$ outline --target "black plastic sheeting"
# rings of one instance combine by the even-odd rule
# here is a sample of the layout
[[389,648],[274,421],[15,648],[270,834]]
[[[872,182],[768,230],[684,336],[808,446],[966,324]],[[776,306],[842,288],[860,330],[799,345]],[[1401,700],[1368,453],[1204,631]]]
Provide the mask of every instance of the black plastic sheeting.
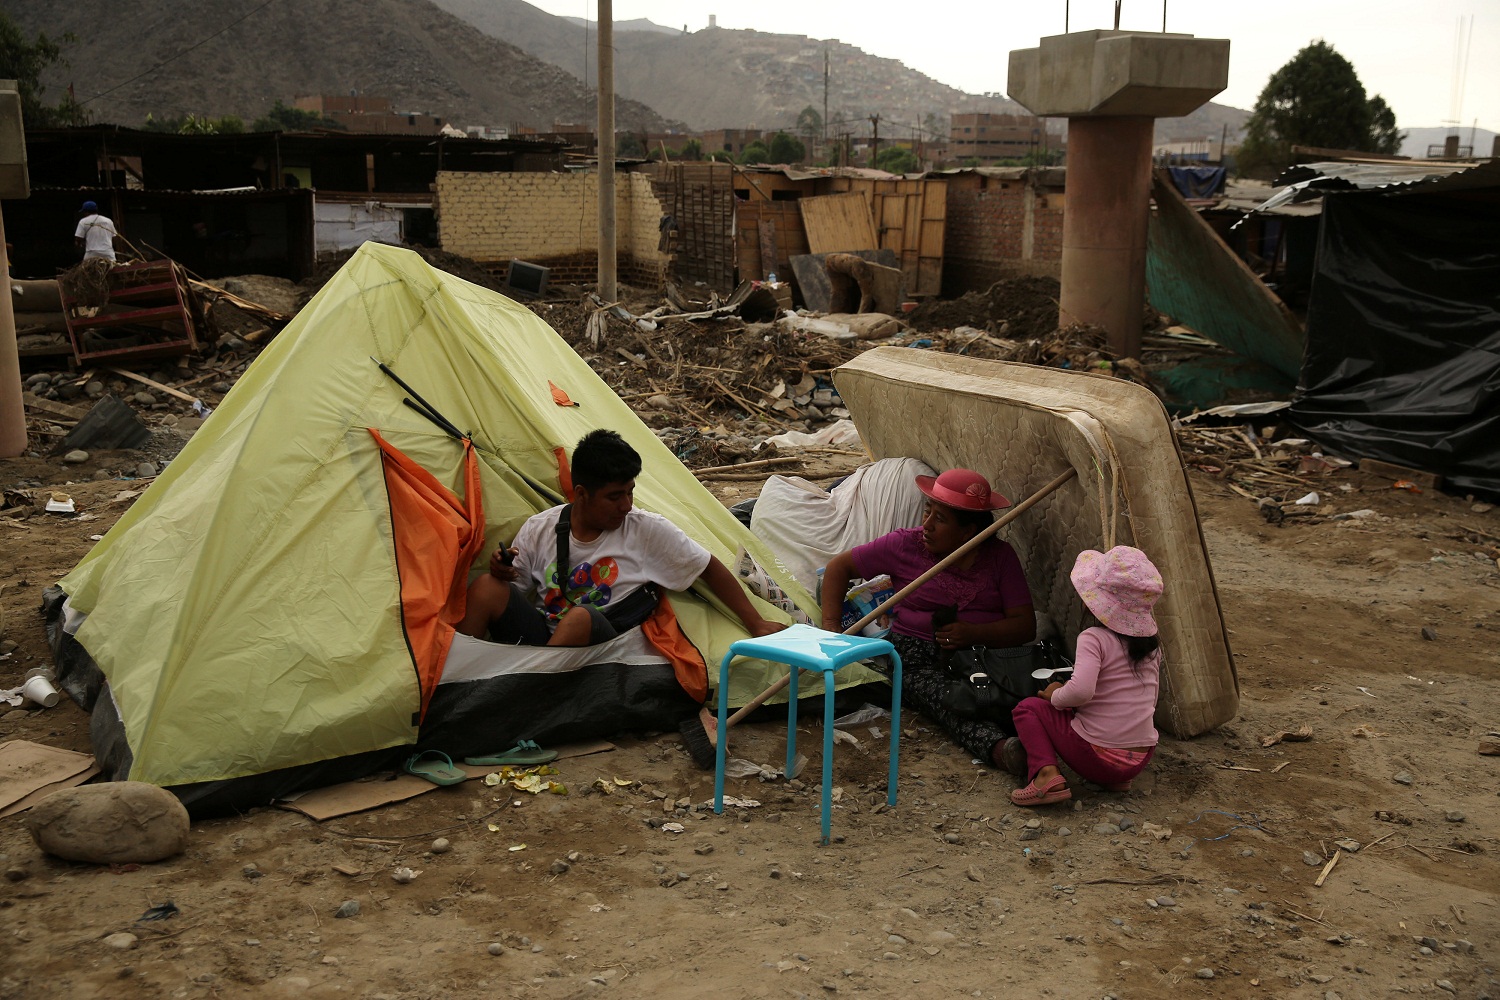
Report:
[[1500,497],[1500,235],[1500,198],[1494,188],[1456,194],[1382,193],[1372,192],[1328,194],[1324,202],[1318,262],[1307,313],[1307,344],[1298,393],[1288,414],[1293,423],[1328,447],[1355,458],[1369,457],[1442,474],[1452,490]]

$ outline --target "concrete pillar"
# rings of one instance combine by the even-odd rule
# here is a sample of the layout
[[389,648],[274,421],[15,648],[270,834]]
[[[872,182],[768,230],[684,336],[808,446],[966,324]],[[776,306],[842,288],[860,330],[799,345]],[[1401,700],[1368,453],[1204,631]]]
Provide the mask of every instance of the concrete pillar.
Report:
[[1186,116],[1227,86],[1229,41],[1178,35],[1099,30],[1045,37],[1036,48],[1010,52],[1008,95],[1037,116],[1069,118],[1069,130],[1060,305],[1060,322],[1087,322],[1107,330],[1112,351],[1120,358],[1139,355],[1145,294],[1145,265],[1154,118]]
[[1069,127],[1069,150],[1061,264],[1060,324],[1087,323],[1109,331],[1111,349],[1118,357],[1136,357],[1140,351],[1145,285],[1144,280],[1154,119],[1147,117],[1074,118]]
[[26,450],[28,440],[19,365],[19,358],[10,281],[8,256],[5,252],[3,217],[0,217],[0,458],[17,457]]
[[[19,457],[25,450],[28,442],[9,271],[9,261],[6,253],[3,217],[0,217],[0,458]],[[15,80],[0,80],[0,199],[23,199],[29,197],[29,179],[19,91]]]

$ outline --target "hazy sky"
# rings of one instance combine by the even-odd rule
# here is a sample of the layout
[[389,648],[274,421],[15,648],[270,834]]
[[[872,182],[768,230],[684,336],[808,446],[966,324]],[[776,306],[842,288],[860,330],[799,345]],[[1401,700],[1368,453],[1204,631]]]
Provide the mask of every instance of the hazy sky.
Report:
[[[1460,15],[1472,15],[1467,74],[1457,115],[1466,128],[1477,118],[1480,127],[1500,132],[1500,0],[1308,0],[1292,6],[1198,0],[1192,3],[1167,2],[1167,31],[1232,39],[1229,86],[1215,101],[1249,110],[1270,75],[1309,42],[1322,37],[1352,62],[1368,92],[1384,95],[1403,127],[1438,126],[1454,118],[1454,67]],[[753,3],[719,3],[709,0],[613,0],[615,21],[644,17],[664,26],[706,28],[709,13],[717,14],[718,26],[841,39],[878,56],[898,59],[940,81],[970,92],[1005,91],[1008,50],[1035,45],[1040,36],[1063,33],[1065,0],[944,0],[930,5],[892,0],[835,3],[830,0],[759,0]],[[1074,30],[1112,26],[1114,0],[1070,0],[1070,26]],[[1123,0],[1121,28],[1157,31],[1162,27],[1163,0]],[[534,5],[555,14],[596,17],[596,0],[530,0]]]

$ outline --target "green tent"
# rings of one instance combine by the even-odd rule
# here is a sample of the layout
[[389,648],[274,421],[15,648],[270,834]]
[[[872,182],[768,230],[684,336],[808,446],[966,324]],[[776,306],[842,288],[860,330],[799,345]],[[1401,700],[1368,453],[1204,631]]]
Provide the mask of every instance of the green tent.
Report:
[[[473,570],[481,569],[495,545],[511,540],[525,518],[555,504],[560,482],[558,453],[598,426],[616,429],[642,454],[644,465],[635,494],[638,506],[665,515],[730,566],[742,545],[802,608],[816,610],[811,596],[778,567],[774,555],[729,513],[553,330],[522,305],[433,268],[411,251],[367,242],[258,358],[178,457],[61,584],[74,620],[86,614],[74,637],[105,676],[130,755],[127,777],[169,786],[234,778],[416,743],[425,697],[405,626],[395,532],[380,448],[372,430],[457,497],[465,495],[465,447],[402,401],[410,397],[376,365],[382,361],[457,427],[472,436],[485,523]],[[681,629],[707,660],[712,680],[728,645],[744,635],[736,619],[704,598],[672,595]],[[785,669],[743,660],[733,673],[729,702],[739,706]],[[857,666],[840,675],[845,686],[878,678]],[[558,405],[553,384],[579,405]]]

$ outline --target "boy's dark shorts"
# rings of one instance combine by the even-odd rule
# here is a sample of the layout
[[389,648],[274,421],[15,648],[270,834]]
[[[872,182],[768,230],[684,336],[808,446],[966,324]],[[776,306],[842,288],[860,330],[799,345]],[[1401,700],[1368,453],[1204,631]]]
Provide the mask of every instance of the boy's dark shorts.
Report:
[[[514,645],[545,646],[552,636],[545,615],[531,604],[525,591],[518,584],[510,583],[511,595],[504,613],[490,624],[489,641]],[[591,629],[588,645],[596,645],[614,638],[620,633],[599,608],[581,604],[591,616]]]

